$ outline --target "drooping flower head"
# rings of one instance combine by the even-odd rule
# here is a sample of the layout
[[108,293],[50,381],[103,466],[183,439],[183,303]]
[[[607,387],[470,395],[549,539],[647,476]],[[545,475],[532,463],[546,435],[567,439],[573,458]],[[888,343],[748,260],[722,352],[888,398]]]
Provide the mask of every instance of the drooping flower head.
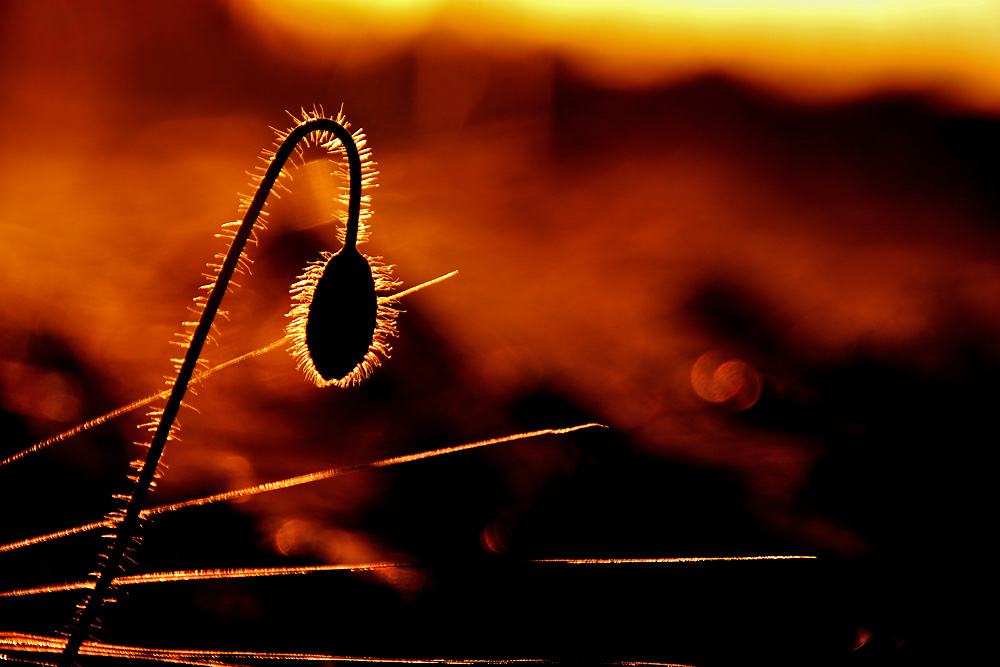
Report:
[[[286,334],[292,339],[290,350],[300,370],[318,386],[352,386],[367,378],[391,351],[388,338],[396,334],[395,321],[398,312],[388,301],[380,302],[379,296],[397,285],[391,275],[391,268],[359,251],[356,246],[368,238],[368,221],[371,217],[369,196],[363,191],[375,186],[376,170],[362,129],[350,134],[318,130],[306,137],[314,144],[346,158],[347,187],[342,187],[338,198],[345,210],[339,214],[338,237],[343,240],[343,247],[335,253],[323,252],[320,260],[310,263],[291,289],[292,303]],[[334,120],[346,130],[349,126],[342,113]],[[315,119],[315,113],[304,115],[300,124]]]

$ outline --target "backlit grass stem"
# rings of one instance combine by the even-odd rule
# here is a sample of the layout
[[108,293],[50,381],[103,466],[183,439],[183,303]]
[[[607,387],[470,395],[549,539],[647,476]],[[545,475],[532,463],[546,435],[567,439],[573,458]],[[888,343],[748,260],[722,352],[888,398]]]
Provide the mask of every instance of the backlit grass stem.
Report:
[[140,515],[178,412],[219,308],[247,242],[260,215],[267,197],[299,142],[313,132],[330,132],[341,142],[347,155],[350,175],[348,216],[344,247],[353,249],[357,241],[361,206],[362,166],[360,154],[351,133],[332,118],[318,117],[303,121],[290,131],[276,151],[247,209],[223,262],[192,337],[152,439],[145,459],[116,530],[111,549],[101,564],[93,593],[84,601],[62,655],[60,664],[66,667],[74,663],[81,646],[90,633],[97,615],[110,591],[113,581],[122,570],[124,556],[141,520]]

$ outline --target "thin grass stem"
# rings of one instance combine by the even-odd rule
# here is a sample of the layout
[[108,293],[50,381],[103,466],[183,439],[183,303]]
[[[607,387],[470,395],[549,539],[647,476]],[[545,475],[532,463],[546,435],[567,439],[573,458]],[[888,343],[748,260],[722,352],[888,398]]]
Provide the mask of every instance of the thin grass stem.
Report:
[[[474,658],[470,659],[438,658],[405,658],[346,656],[318,653],[271,652],[247,651],[222,651],[187,649],[146,648],[87,641],[79,651],[81,655],[157,661],[188,665],[208,665],[212,667],[239,667],[232,660],[271,660],[357,664],[513,665],[524,664],[560,664],[559,660],[540,658]],[[42,653],[53,653],[63,650],[66,640],[62,638],[8,632],[0,634],[0,648],[12,651],[32,651]],[[631,661],[603,661],[595,664],[614,666],[629,665],[655,667],[694,667],[687,663]]]
[[547,563],[577,565],[612,565],[635,564],[684,563],[726,561],[751,561],[774,560],[817,559],[814,555],[759,555],[757,556],[730,556],[696,557],[639,558],[596,558],[574,559],[534,559],[525,562],[538,563]]
[[456,270],[402,291],[387,295],[379,298],[379,304],[395,301],[420,291],[426,288],[440,283],[459,274],[459,272]]
[[102,528],[112,527],[114,522],[108,518],[104,520],[74,527],[5,544],[0,545],[0,553],[7,551],[13,551],[22,548],[74,535],[88,532]]
[[[112,582],[115,587],[165,583],[304,575],[328,572],[362,572],[391,569],[432,567],[432,564],[413,562],[380,562],[374,563],[313,565],[309,566],[183,570],[148,573],[119,577]],[[645,558],[530,559],[517,562],[528,564],[546,565],[551,564],[586,565],[678,564],[708,562],[761,561],[807,559],[816,560],[817,556],[789,555],[761,556],[685,557]],[[26,597],[77,590],[93,589],[94,581],[76,581],[0,592],[0,598]]]
[[[601,424],[590,423],[559,429],[545,429],[438,449],[321,471],[171,504],[158,506],[142,510],[141,519],[190,507],[236,499],[320,481],[352,472],[392,466],[483,447],[547,435],[559,435],[594,427],[607,428]],[[109,519],[17,541],[0,546],[0,552],[10,551],[101,528],[111,527],[114,523]]]
[[[240,579],[300,575],[328,572],[361,572],[422,566],[416,563],[400,562],[392,563],[332,564],[326,565],[283,567],[257,568],[236,568],[169,571],[117,577],[113,582],[114,587],[148,584],[211,580]],[[0,592],[0,598],[26,597],[77,590],[93,589],[94,582],[84,580]]]
[[[36,443],[25,449],[0,461],[0,468],[10,464],[50,446],[68,440],[74,436],[156,401],[168,397],[172,391],[168,389],[129,403],[100,416],[80,424],[47,439]],[[194,375],[189,384],[197,384],[220,371],[272,351],[290,342],[292,336],[286,336],[264,346]],[[393,302],[457,275],[459,271],[453,271],[439,277],[399,292],[379,297],[379,304]]]
[[546,429],[516,434],[497,438],[389,458],[347,466],[334,468],[276,481],[171,504],[154,507],[143,512],[143,517],[156,515],[175,511],[188,507],[205,505],[217,502],[240,499],[263,493],[285,489],[316,482],[353,472],[398,465],[473,449],[546,435],[561,435],[588,428],[598,427],[608,428],[602,424],[589,423],[570,427],[555,429]]

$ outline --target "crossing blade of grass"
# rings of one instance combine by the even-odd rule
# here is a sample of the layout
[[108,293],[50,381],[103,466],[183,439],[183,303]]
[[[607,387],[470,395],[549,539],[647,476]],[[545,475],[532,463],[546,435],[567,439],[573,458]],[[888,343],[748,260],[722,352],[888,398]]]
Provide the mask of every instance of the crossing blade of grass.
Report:
[[[81,433],[142,407],[169,396],[171,390],[164,390],[119,407],[105,414],[80,424],[47,439],[36,443],[27,448],[0,461],[0,469],[27,456],[69,439]],[[291,336],[286,336],[259,348],[194,375],[190,384],[197,384],[218,372],[248,360],[266,354],[291,342]],[[459,271],[453,271],[442,276],[390,295],[379,297],[379,303],[391,303],[457,275]]]
[[[180,582],[289,576],[334,572],[362,572],[406,568],[432,567],[428,564],[413,562],[379,562],[375,563],[337,564],[283,567],[229,568],[156,572],[118,577],[111,583],[116,587]],[[579,565],[635,565],[701,563],[711,562],[765,561],[806,559],[815,560],[816,556],[798,555],[760,555],[752,556],[673,557],[647,558],[530,559],[518,562],[541,565],[556,564]],[[0,592],[0,598],[26,597],[71,591],[93,589],[94,581],[78,581]]]
[[[377,468],[382,468],[499,444],[549,435],[560,435],[594,427],[607,428],[602,424],[589,423],[565,428],[548,429],[526,432],[485,440],[394,457],[348,466],[328,469],[294,477],[171,504],[148,508],[139,513],[142,519],[191,507],[231,500],[316,482],[353,472]],[[104,520],[6,544],[0,545],[0,552],[11,551],[69,536],[112,526],[111,520]]]
[[561,435],[593,427],[608,428],[602,424],[589,423],[570,427],[532,431],[449,447],[426,451],[342,467],[334,468],[276,481],[162,506],[156,506],[143,511],[143,517],[171,512],[188,507],[205,505],[217,502],[245,498],[250,496],[316,482],[353,472],[371,469],[387,467],[494,445],[548,435]]
[[[206,665],[212,667],[240,667],[238,660],[263,660],[340,663],[344,664],[481,665],[564,664],[557,660],[542,658],[414,658],[346,656],[318,653],[269,652],[247,651],[222,651],[182,649],[146,648],[87,641],[80,647],[79,654],[85,656],[146,660],[186,665]],[[7,632],[0,634],[0,648],[9,651],[51,653],[61,652],[66,642],[65,638]],[[661,662],[629,660],[625,661],[603,661],[595,663],[609,666],[632,665],[639,667],[695,667],[686,663]],[[52,664],[45,662],[39,662],[34,664]],[[15,659],[24,662],[21,657]]]

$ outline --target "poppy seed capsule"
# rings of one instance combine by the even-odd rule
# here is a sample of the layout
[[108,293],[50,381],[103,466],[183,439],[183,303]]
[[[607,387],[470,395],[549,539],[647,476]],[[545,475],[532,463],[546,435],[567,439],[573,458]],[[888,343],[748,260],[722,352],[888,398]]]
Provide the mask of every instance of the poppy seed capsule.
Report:
[[316,284],[309,308],[305,331],[305,344],[317,373],[327,382],[344,378],[363,362],[375,335],[378,305],[370,263],[354,248],[343,248],[328,260]]

